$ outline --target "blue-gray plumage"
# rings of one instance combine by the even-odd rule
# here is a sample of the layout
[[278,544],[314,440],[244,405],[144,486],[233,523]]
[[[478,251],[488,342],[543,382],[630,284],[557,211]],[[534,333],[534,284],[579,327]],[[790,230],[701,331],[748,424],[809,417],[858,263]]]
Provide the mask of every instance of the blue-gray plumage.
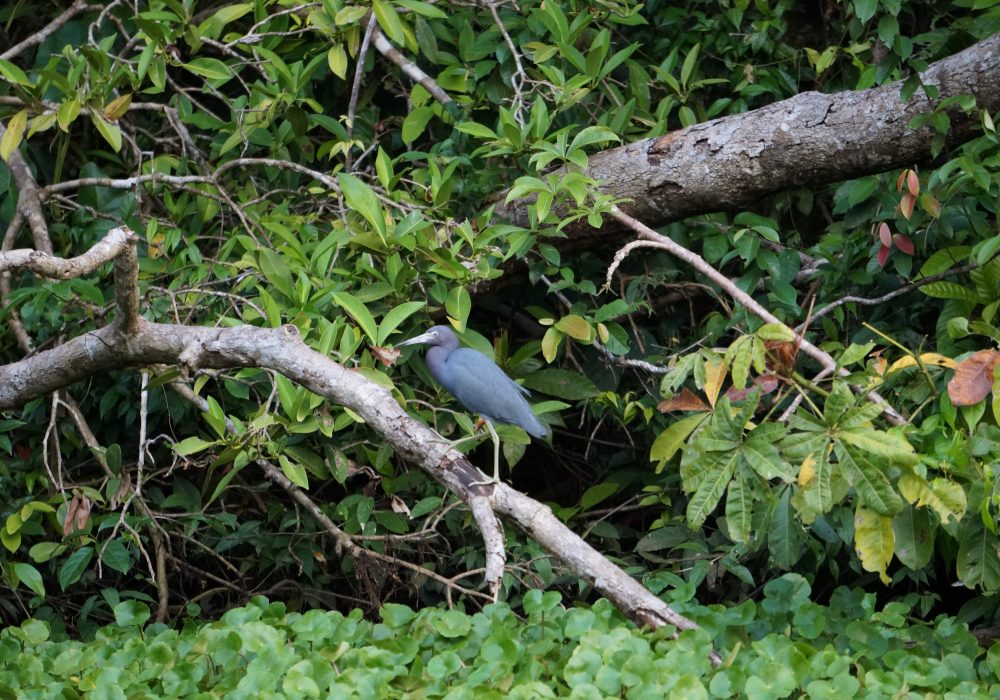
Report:
[[397,347],[419,344],[430,346],[426,354],[426,363],[433,377],[468,410],[480,414],[485,420],[494,443],[494,481],[499,481],[499,439],[491,423],[496,422],[518,425],[534,437],[541,438],[548,434],[548,429],[535,415],[526,399],[530,392],[512,380],[489,358],[473,349],[459,347],[459,339],[448,326],[434,326],[427,332],[397,344]]

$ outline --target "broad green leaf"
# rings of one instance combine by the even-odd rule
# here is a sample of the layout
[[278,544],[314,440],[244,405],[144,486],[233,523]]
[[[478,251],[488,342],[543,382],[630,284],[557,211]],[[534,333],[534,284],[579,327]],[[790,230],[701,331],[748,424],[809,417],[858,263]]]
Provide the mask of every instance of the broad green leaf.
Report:
[[959,549],[956,561],[956,572],[959,579],[970,588],[980,587],[988,592],[1000,589],[1000,560],[998,554],[1000,543],[997,536],[985,527],[980,517],[970,517],[965,520],[958,536]]
[[543,369],[532,373],[525,378],[523,383],[526,388],[558,398],[570,401],[576,401],[583,400],[597,396],[600,392],[588,377],[569,370],[555,369]]
[[175,453],[182,456],[185,456],[196,453],[217,445],[218,443],[214,441],[207,441],[197,437],[192,436],[174,444],[173,447]]
[[388,341],[388,337],[395,331],[402,322],[418,311],[425,307],[426,302],[420,301],[413,301],[400,304],[386,313],[378,327],[378,331],[376,345],[382,346]]
[[14,573],[19,581],[35,593],[41,598],[45,598],[45,591],[43,579],[41,574],[35,567],[30,564],[22,562],[15,562],[11,565]]
[[854,400],[852,393],[846,383],[839,381],[835,381],[829,395],[826,399],[824,406],[824,413],[823,418],[826,425],[831,426],[836,424],[853,404]]
[[14,63],[4,59],[0,59],[0,76],[6,80],[26,87],[32,86],[33,84],[23,70]]
[[0,157],[6,162],[21,143],[27,123],[27,110],[20,110],[7,122],[5,131],[0,141]]
[[580,498],[580,507],[586,510],[605,500],[619,491],[620,485],[613,482],[603,482],[588,488]]
[[63,561],[58,573],[58,580],[61,588],[64,592],[69,586],[78,581],[90,563],[94,551],[92,546],[88,545],[79,548]]
[[281,254],[267,247],[261,247],[258,252],[258,259],[261,272],[270,284],[290,301],[295,300],[295,285],[289,265]]
[[91,121],[115,152],[121,150],[122,140],[121,128],[116,124],[109,122],[95,110],[91,112]]
[[395,4],[399,5],[408,9],[417,14],[434,19],[444,19],[449,16],[442,10],[427,2],[422,2],[418,0],[395,0]]
[[793,342],[795,339],[794,333],[785,324],[775,323],[766,323],[756,330],[754,335],[763,340]]
[[284,475],[293,483],[297,486],[303,489],[309,489],[308,477],[305,468],[301,465],[293,462],[284,455],[279,455],[278,460]]
[[672,424],[657,437],[650,450],[650,461],[657,462],[656,473],[660,473],[665,465],[684,444],[689,435],[706,420],[708,414],[695,414],[684,418]]
[[725,354],[725,358],[731,369],[731,377],[734,388],[741,390],[746,387],[751,363],[752,346],[755,341],[754,336],[745,335],[740,337],[730,345]]
[[936,298],[949,299],[953,299],[972,302],[980,302],[980,297],[976,292],[969,288],[955,282],[944,280],[940,280],[920,286],[919,290],[926,295]]
[[445,300],[445,309],[455,328],[460,332],[464,332],[472,306],[471,297],[466,286],[455,286],[449,292]]
[[498,138],[497,134],[487,126],[474,122],[462,122],[455,127],[459,131],[476,137],[494,140]]
[[131,565],[131,561],[127,549],[124,545],[121,540],[116,538],[108,541],[104,547],[100,554],[100,558],[103,563],[110,568],[121,573],[127,573]]
[[878,0],[854,0],[853,4],[855,13],[859,20],[864,23],[868,21],[873,17],[878,6]]
[[543,337],[541,344],[543,356],[547,363],[552,363],[556,358],[559,345],[564,337],[562,333],[553,327],[549,327]]
[[225,63],[218,59],[207,57],[199,57],[183,65],[190,71],[196,74],[214,81],[226,81],[233,77],[233,71]]
[[796,473],[792,465],[782,458],[777,446],[782,431],[774,430],[765,430],[766,425],[760,427],[751,434],[742,447],[741,453],[748,466],[763,478],[768,480],[778,478],[787,484],[795,481]]
[[116,624],[120,627],[127,627],[129,626],[142,627],[147,623],[151,615],[149,607],[145,604],[139,601],[133,600],[129,600],[116,604],[113,609]]
[[869,354],[876,344],[872,341],[863,345],[851,344],[842,354],[838,361],[839,366],[846,367],[851,365],[861,360]]
[[198,32],[201,37],[212,39],[218,39],[225,25],[230,23],[242,17],[254,9],[253,3],[241,3],[226,6],[221,8],[210,17],[199,25]]
[[892,525],[892,519],[881,515],[860,505],[855,511],[855,548],[863,569],[870,572],[878,573],[883,583],[889,585],[892,581],[887,572],[887,568],[894,554],[895,544],[895,537]]
[[431,118],[434,116],[434,110],[429,106],[421,106],[411,110],[404,119],[401,128],[401,136],[405,144],[410,144],[418,138],[423,132]]
[[928,509],[916,508],[908,504],[900,514],[893,518],[892,526],[895,537],[895,555],[903,565],[914,570],[922,569],[930,561],[934,548],[936,528]]
[[376,231],[384,243],[387,230],[383,210],[373,190],[365,183],[356,177],[346,173],[340,173],[337,178],[345,200],[349,207],[363,216]]
[[405,42],[405,31],[402,23],[392,4],[383,0],[372,0],[372,8],[376,20],[389,39],[398,45],[403,45]]
[[357,298],[346,292],[336,292],[332,295],[335,302],[340,306],[346,310],[359,326],[372,343],[377,343],[378,335],[378,326],[373,317],[366,307]]

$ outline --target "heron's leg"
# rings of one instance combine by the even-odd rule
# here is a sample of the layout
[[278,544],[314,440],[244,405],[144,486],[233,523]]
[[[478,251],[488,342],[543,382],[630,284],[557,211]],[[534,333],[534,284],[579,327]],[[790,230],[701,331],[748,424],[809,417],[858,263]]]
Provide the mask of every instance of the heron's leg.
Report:
[[490,421],[483,419],[490,433],[494,448],[494,467],[493,478],[482,481],[472,482],[471,486],[480,485],[490,485],[496,483],[500,483],[499,470],[499,457],[500,439],[494,427]]

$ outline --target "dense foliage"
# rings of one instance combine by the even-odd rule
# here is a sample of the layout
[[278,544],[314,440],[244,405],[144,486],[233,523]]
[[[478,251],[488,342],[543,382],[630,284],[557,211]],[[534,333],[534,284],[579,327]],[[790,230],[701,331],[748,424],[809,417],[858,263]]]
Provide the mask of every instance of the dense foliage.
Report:
[[[45,211],[56,254],[74,256],[120,223],[142,233],[143,312],[149,319],[210,325],[294,323],[309,344],[381,383],[449,439],[473,434],[474,422],[437,390],[418,360],[393,363],[391,344],[443,318],[537,394],[535,410],[556,429],[551,445],[531,444],[519,429],[501,429],[514,486],[550,503],[562,519],[640,577],[699,587],[703,602],[753,596],[782,571],[910,596],[904,605],[926,615],[955,580],[984,593],[1000,590],[996,467],[1000,453],[999,353],[1000,265],[996,208],[1000,153],[993,115],[982,112],[982,137],[944,151],[949,109],[979,110],[971,95],[927,116],[939,135],[934,164],[776,196],[747,211],[705,215],[662,230],[703,257],[854,372],[835,382],[798,357],[788,329],[759,321],[665,253],[634,253],[604,282],[620,237],[609,233],[585,250],[565,245],[567,224],[604,225],[609,205],[583,169],[592,152],[814,90],[861,89],[908,77],[904,93],[922,90],[914,72],[1000,29],[1000,3],[831,1],[819,12],[793,1],[521,2],[517,7],[374,0],[370,4],[151,0],[83,11],[31,49],[0,63],[0,155],[23,154],[45,192]],[[18,624],[29,615],[108,642],[205,644],[232,623],[140,637],[135,626],[99,633],[97,628],[155,598],[153,537],[166,539],[172,616],[218,614],[260,592],[299,608],[437,604],[453,594],[436,579],[341,558],[317,524],[260,474],[255,459],[270,458],[339,526],[366,546],[407,559],[473,589],[484,556],[469,517],[427,476],[403,463],[355,415],[267,372],[200,373],[190,384],[210,405],[204,414],[169,387],[178,371],[152,367],[143,408],[140,375],[121,371],[69,389],[102,447],[89,450],[72,413],[45,396],[0,420],[1,618]],[[0,362],[24,357],[10,322],[18,320],[39,350],[105,323],[113,297],[109,275],[55,282],[21,275],[2,296]],[[778,665],[795,676],[793,685],[875,682],[848,669],[853,646],[870,635],[830,619],[809,650],[779,634],[753,636],[756,663]],[[530,589],[553,587],[583,599],[590,595],[529,540],[510,531],[506,595],[513,606],[540,600]],[[890,662],[864,672],[940,690],[976,678],[971,661],[948,662],[950,650],[973,653],[967,634],[928,628],[927,684]],[[262,635],[297,634],[303,645],[291,663],[314,664],[300,627],[344,618],[290,614],[256,605],[230,615],[268,615]],[[27,2],[0,8],[11,46],[47,23]],[[437,99],[375,45],[387,39],[426,71],[451,100]],[[397,675],[437,682],[419,638],[409,636],[407,659]],[[492,202],[531,197],[529,226],[519,228],[494,216]],[[16,221],[18,191],[9,168],[0,165],[0,225]],[[702,660],[711,638],[732,649],[722,624],[709,635],[688,635],[673,653]],[[877,389],[909,422],[895,427],[850,383]],[[69,653],[47,646],[36,677],[78,669]],[[817,584],[815,593],[846,617],[856,594]],[[247,658],[222,648],[214,665],[234,684]],[[41,622],[5,633],[4,644],[44,644]],[[463,624],[516,624],[501,607]],[[964,621],[992,620],[992,605],[977,600]],[[580,650],[566,684],[597,662]],[[873,636],[901,655],[888,622]],[[136,470],[142,419],[150,462]],[[452,652],[433,663],[440,671],[466,663]],[[352,619],[370,640],[395,635]],[[553,677],[572,662],[553,646]],[[428,630],[444,624],[406,621],[389,627]],[[639,647],[658,642],[609,627]],[[581,614],[611,616],[563,611],[553,635]],[[193,663],[174,647],[162,662]],[[930,274],[941,279],[888,296]],[[691,686],[724,682],[691,674]],[[26,232],[6,247],[30,245]]]
[[[955,619],[943,616],[929,624],[908,624],[909,602],[894,602],[878,610],[873,595],[837,589],[827,609],[809,602],[809,585],[791,573],[768,584],[759,603],[748,600],[736,607],[693,607],[689,610],[705,627],[671,640],[665,629],[652,634],[631,628],[605,600],[589,608],[563,608],[558,593],[533,591],[524,600],[522,620],[506,604],[491,604],[476,614],[430,609],[417,612],[396,603],[381,607],[379,624],[365,621],[358,610],[346,615],[329,611],[287,612],[285,605],[256,597],[245,607],[228,610],[218,622],[175,629],[147,624],[150,610],[136,601],[122,602],[114,607],[115,623],[100,630],[92,644],[52,639],[47,624],[34,620],[0,632],[0,697],[87,697],[292,698],[535,698],[781,698],[800,692],[811,698],[888,698],[909,692],[939,697],[990,698],[1000,689],[1000,658],[982,653],[973,637]],[[713,634],[735,652],[715,670],[707,658]],[[872,619],[857,620],[858,607]]]

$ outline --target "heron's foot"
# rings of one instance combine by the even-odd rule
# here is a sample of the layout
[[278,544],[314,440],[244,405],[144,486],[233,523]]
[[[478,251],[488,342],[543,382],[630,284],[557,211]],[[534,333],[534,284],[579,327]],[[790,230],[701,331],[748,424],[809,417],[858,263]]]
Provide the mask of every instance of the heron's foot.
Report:
[[498,476],[494,476],[492,477],[487,477],[483,479],[474,481],[469,483],[469,487],[478,486],[490,486],[497,485],[502,483]]

